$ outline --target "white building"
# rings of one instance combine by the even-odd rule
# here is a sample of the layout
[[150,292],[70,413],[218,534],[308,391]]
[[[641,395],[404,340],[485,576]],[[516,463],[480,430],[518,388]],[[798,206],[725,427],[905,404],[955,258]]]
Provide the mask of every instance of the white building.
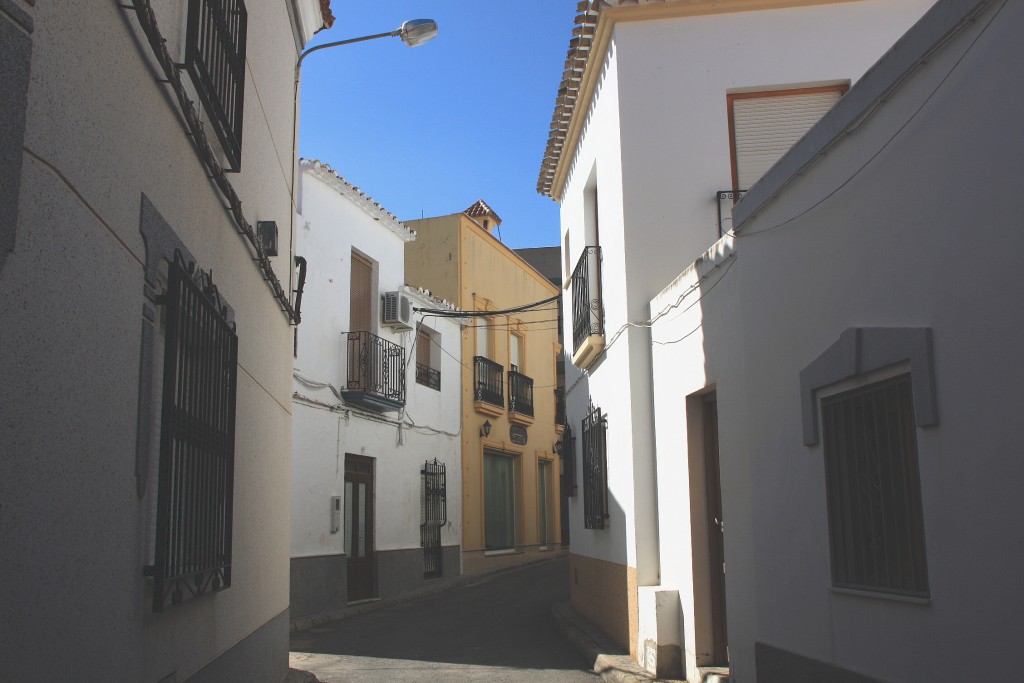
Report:
[[[685,504],[687,490],[660,491],[659,459],[656,455],[650,319],[651,299],[728,229],[729,206],[736,191],[745,190],[845,92],[927,9],[932,0],[860,0],[848,2],[750,2],[734,0],[713,3],[667,0],[640,4],[622,1],[584,3],[577,21],[537,188],[561,204],[567,352],[575,365],[567,370],[567,419],[574,435],[581,492],[572,503],[571,592],[573,605],[624,645],[641,664],[663,675],[699,676],[698,667],[726,666],[735,650],[726,638],[724,588],[711,606],[706,591],[690,586],[689,555],[663,552],[666,538],[675,543],[676,526],[664,523],[663,509]],[[719,615],[694,622],[697,611]]]
[[296,251],[308,264],[302,303],[303,325],[298,329],[292,403],[294,412],[291,559],[291,604],[293,617],[342,607],[349,602],[394,595],[423,586],[426,580],[460,574],[461,545],[459,438],[461,427],[461,327],[456,319],[421,313],[413,309],[454,310],[450,305],[404,283],[404,245],[417,234],[324,164],[305,160],[300,162],[300,201],[298,205]]
[[1019,483],[1024,477],[1015,422],[1024,370],[1018,356],[1024,295],[1016,279],[1024,243],[1016,197],[1024,169],[1024,95],[1001,86],[1016,79],[1024,62],[1024,6],[1014,1],[939,1],[734,208],[735,229],[651,301],[652,340],[662,587],[680,591],[686,647],[703,651],[709,634],[710,571],[706,463],[720,462],[730,664],[737,681],[923,681],[940,679],[964,668],[966,652],[993,680],[1017,680],[1021,671],[1011,656],[1024,626],[1024,595],[1017,584],[1024,557]]
[[[0,680],[282,681],[288,662],[288,486],[291,439],[292,254],[290,250],[294,64],[306,41],[330,19],[327,2],[136,0],[119,3],[56,3],[13,0],[0,3],[0,353],[0,640]],[[275,232],[280,253],[268,254]]]

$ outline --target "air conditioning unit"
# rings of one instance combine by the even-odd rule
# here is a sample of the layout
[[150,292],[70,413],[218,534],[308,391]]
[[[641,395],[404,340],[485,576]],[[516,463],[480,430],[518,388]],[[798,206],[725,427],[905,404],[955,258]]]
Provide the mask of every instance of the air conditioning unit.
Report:
[[412,321],[413,308],[412,303],[408,296],[399,292],[386,292],[383,297],[382,318],[382,324],[396,329],[413,330]]

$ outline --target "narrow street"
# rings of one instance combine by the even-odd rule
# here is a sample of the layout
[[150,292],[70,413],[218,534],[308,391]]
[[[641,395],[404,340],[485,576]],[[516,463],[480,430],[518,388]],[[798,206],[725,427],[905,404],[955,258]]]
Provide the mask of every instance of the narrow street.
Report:
[[314,673],[323,683],[339,683],[343,681],[598,681],[597,677],[586,671],[583,659],[551,625],[550,606],[568,599],[567,560],[563,558],[499,573],[478,583],[383,608],[369,613],[292,634],[290,666]]

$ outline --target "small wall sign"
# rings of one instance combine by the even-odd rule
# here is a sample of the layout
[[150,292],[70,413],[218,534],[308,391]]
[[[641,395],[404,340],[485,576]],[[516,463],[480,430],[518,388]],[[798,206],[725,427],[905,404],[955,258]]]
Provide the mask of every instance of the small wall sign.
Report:
[[526,445],[528,437],[527,429],[521,425],[511,425],[509,429],[509,438],[512,443],[519,445]]

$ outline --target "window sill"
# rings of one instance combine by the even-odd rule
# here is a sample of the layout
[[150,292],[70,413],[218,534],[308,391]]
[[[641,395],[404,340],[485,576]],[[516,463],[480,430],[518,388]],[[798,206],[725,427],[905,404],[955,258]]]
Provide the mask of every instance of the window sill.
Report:
[[872,598],[911,604],[930,606],[932,603],[930,597],[921,597],[861,589],[855,589],[831,586],[829,590],[834,594],[868,598]]
[[588,336],[581,346],[572,356],[572,364],[582,369],[589,367],[603,350],[605,346],[605,336],[602,334]]
[[474,401],[474,410],[479,413],[493,417],[500,417],[504,412],[504,407],[480,401]]
[[514,548],[509,549],[493,550],[485,550],[483,554],[486,557],[508,555],[519,554],[523,554],[522,552]]
[[510,423],[526,426],[531,426],[534,422],[534,418],[524,413],[510,412],[508,417]]

